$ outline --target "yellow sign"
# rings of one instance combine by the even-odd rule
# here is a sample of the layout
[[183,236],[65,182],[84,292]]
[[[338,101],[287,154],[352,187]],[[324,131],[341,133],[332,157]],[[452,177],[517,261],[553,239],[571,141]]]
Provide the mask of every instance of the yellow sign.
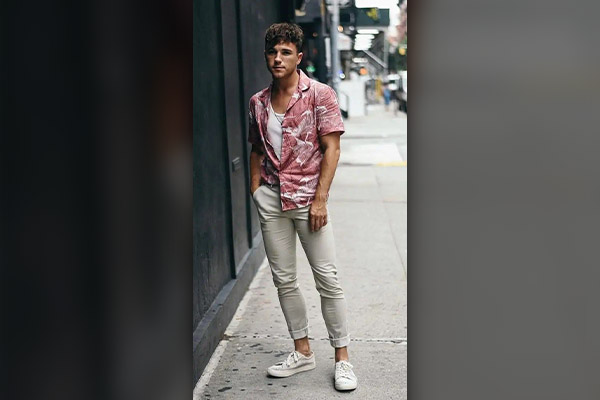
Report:
[[377,8],[371,8],[370,10],[366,12],[366,15],[370,18],[375,21],[379,20],[379,9]]
[[406,56],[406,48],[402,47],[400,48],[399,49],[399,54],[404,56],[405,54]]

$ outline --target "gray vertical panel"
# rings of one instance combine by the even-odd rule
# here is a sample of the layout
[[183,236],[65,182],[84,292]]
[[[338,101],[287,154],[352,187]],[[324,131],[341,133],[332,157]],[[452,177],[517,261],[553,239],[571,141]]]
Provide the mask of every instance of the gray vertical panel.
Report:
[[598,2],[517,1],[485,2],[439,0],[411,2],[411,114],[408,121],[411,165],[408,170],[410,274],[408,295],[410,350],[408,396],[410,400],[451,399],[520,400],[600,400],[600,322],[599,303],[600,195],[598,153],[600,148],[598,78],[600,68]]
[[236,4],[236,0],[222,0],[221,5],[224,84],[226,126],[228,145],[230,180],[231,206],[233,254],[235,265],[239,265],[242,259],[249,249],[247,237],[247,217],[246,204],[250,199],[244,171],[248,166],[245,160],[242,138],[245,134],[242,130],[242,112],[240,102],[242,91],[239,80],[239,65]]
[[[245,75],[243,59],[243,50],[241,24],[241,7],[240,2],[243,0],[235,0],[236,14],[236,18],[235,22],[238,47],[237,45],[238,67],[238,84],[240,89],[239,93],[240,115],[240,126],[242,133],[239,138],[243,155],[242,160],[244,164],[244,175],[246,191],[249,192],[250,188],[249,154],[251,149],[247,141],[248,121],[248,103],[244,93],[244,77]],[[246,236],[248,247],[253,247],[253,236],[252,227],[253,209],[254,205],[250,198],[246,202]]]

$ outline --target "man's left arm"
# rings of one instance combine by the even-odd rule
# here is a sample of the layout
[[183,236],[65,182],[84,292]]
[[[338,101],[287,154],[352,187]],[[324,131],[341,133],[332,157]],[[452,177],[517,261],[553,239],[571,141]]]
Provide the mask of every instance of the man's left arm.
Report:
[[340,138],[341,132],[332,132],[320,137],[320,142],[324,152],[320,167],[320,175],[316,191],[315,197],[309,211],[311,231],[317,231],[327,224],[327,203],[329,190],[336,170],[340,155]]

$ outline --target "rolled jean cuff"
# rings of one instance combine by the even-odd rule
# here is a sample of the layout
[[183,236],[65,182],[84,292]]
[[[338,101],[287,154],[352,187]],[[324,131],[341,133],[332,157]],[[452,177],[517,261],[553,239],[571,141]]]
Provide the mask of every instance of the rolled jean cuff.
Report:
[[309,326],[306,326],[306,327],[299,330],[291,331],[289,331],[289,332],[291,336],[294,340],[303,338],[308,336],[308,332]]
[[332,347],[337,348],[346,347],[349,345],[350,341],[350,337],[349,335],[341,338],[330,338],[330,343]]

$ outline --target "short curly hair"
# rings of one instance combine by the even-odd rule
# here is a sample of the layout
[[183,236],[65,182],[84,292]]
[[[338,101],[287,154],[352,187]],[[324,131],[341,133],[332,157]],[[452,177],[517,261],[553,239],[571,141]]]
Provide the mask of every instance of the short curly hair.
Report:
[[267,50],[282,42],[288,42],[293,43],[296,47],[298,52],[302,51],[304,36],[302,29],[298,25],[291,23],[277,23],[271,25],[267,30],[265,36],[265,50]]

